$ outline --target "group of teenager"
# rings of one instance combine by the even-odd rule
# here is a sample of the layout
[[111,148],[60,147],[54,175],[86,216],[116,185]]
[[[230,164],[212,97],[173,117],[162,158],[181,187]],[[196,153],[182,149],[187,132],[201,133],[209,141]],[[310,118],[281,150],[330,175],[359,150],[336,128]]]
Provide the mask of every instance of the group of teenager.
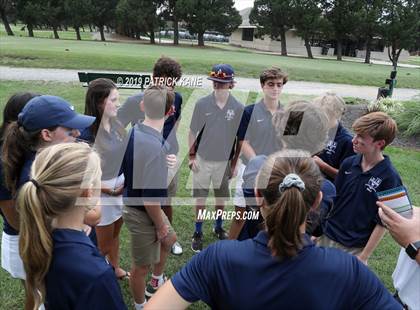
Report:
[[[394,139],[397,129],[395,121],[385,113],[373,112],[358,118],[353,125],[354,136],[339,122],[346,106],[341,98],[333,94],[327,94],[312,101],[296,101],[284,106],[278,101],[289,76],[276,67],[264,70],[260,77],[263,98],[257,103],[245,106],[230,93],[236,82],[233,67],[227,64],[214,65],[208,77],[213,83],[213,93],[196,101],[188,132],[189,150],[188,165],[193,175],[193,196],[196,202],[196,215],[191,248],[197,254],[178,272],[168,280],[164,273],[169,252],[180,255],[183,251],[172,225],[172,197],[176,196],[180,163],[177,130],[181,117],[182,97],[173,84],[181,75],[181,66],[172,58],[160,57],[153,67],[153,84],[143,92],[130,97],[119,108],[119,94],[116,85],[108,79],[97,79],[88,84],[84,115],[76,113],[72,105],[59,97],[21,92],[11,97],[5,106],[0,134],[2,149],[0,204],[4,225],[1,248],[1,265],[11,276],[24,281],[26,296],[25,309],[126,309],[117,280],[128,278],[136,309],[182,309],[199,300],[216,309],[292,308],[337,309],[415,309],[420,307],[418,292],[420,277],[420,215],[416,207],[412,219],[405,219],[377,200],[376,193],[403,185],[399,175],[383,151]],[[387,229],[403,248],[415,248],[414,255],[402,248],[393,279],[398,294],[393,297],[366,264]],[[237,181],[233,200],[237,214],[259,211],[259,219],[245,220],[240,215],[234,219],[228,232],[224,230],[222,215],[215,220],[213,231],[219,240],[204,249],[203,219],[198,216],[205,207],[210,188],[214,193],[216,210],[223,210],[230,195],[229,181],[235,176]],[[124,222],[130,234],[131,268],[130,273],[119,266],[119,235]],[[151,280],[145,283],[151,269]]]

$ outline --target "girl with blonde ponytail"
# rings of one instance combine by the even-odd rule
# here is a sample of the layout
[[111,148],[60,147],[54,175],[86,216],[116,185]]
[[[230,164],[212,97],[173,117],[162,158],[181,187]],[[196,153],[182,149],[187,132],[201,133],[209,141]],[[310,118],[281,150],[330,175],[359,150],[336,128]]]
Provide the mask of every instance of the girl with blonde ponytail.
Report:
[[45,148],[38,153],[31,168],[30,180],[21,187],[17,200],[17,204],[20,216],[20,235],[19,248],[26,274],[26,309],[36,309],[44,302],[46,309],[126,309],[112,268],[99,253],[84,231],[85,227],[84,221],[87,212],[94,207],[98,201],[101,175],[100,158],[86,143],[62,143]]
[[255,238],[242,241],[230,240],[215,243],[193,257],[191,261],[160,288],[146,305],[145,309],[185,309],[190,303],[201,300],[214,309],[395,309],[401,308],[376,276],[355,257],[336,249],[318,247],[313,244],[309,235],[305,233],[309,211],[317,209],[322,199],[321,187],[323,178],[317,165],[309,152],[298,150],[284,150],[269,156],[258,174],[255,192],[260,204],[260,211],[265,221],[265,228],[257,234]]

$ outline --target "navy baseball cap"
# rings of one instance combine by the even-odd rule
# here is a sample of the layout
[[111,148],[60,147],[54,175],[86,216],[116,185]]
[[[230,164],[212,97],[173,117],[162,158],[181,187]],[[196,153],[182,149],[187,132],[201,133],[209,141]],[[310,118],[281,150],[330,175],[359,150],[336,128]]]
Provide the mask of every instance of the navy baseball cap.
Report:
[[227,64],[218,64],[213,66],[212,71],[211,71],[209,76],[207,79],[221,83],[229,83],[234,82],[234,71],[231,65]]
[[74,129],[83,129],[89,127],[95,121],[95,117],[79,114],[74,111],[74,107],[60,97],[48,95],[44,95],[35,97],[28,102],[18,116],[18,123],[28,131],[33,131],[58,126]]

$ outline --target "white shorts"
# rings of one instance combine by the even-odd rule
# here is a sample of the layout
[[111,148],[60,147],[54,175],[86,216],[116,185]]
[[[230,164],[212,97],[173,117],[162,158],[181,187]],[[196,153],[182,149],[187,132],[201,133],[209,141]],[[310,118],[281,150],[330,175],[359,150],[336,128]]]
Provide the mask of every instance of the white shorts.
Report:
[[[100,223],[96,226],[104,226],[109,225],[115,222],[122,217],[122,205],[123,207],[122,195],[116,196],[111,196],[105,193],[101,193],[101,203],[100,201],[101,209],[101,216]],[[102,184],[110,188],[116,188],[124,184],[124,175],[122,174],[115,178],[108,180],[103,180]]]
[[4,269],[14,278],[25,280],[26,277],[23,265],[23,262],[19,254],[19,235],[8,235],[4,231],[2,235],[1,248],[1,267]]
[[245,208],[246,206],[246,201],[244,197],[243,190],[242,185],[243,187],[243,174],[246,167],[241,161],[239,164],[238,162],[238,170],[236,178],[235,194],[234,195],[233,202],[234,206],[239,207]]

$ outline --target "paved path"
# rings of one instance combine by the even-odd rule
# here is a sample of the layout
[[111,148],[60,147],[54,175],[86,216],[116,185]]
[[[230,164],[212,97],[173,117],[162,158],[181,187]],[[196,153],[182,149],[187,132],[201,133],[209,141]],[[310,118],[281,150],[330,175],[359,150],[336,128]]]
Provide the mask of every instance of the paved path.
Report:
[[[328,92],[334,92],[343,97],[357,97],[369,100],[375,100],[379,88],[370,86],[360,86],[340,84],[297,81],[289,81],[284,88],[284,93],[288,94],[309,95],[319,95]],[[39,80],[46,81],[69,82],[78,82],[77,71],[100,72],[107,72],[111,73],[116,71],[90,70],[47,69],[39,68],[24,68],[0,66],[0,80],[6,80],[35,81]],[[396,88],[394,92],[393,98],[401,100],[409,100],[415,98],[420,99],[420,89],[414,89]],[[249,78],[237,78],[236,89],[255,91],[260,91],[259,79]],[[211,82],[203,75],[185,75],[194,78],[201,77],[203,82],[203,87],[208,88],[212,87]],[[124,71],[120,71],[117,73],[124,73]]]

